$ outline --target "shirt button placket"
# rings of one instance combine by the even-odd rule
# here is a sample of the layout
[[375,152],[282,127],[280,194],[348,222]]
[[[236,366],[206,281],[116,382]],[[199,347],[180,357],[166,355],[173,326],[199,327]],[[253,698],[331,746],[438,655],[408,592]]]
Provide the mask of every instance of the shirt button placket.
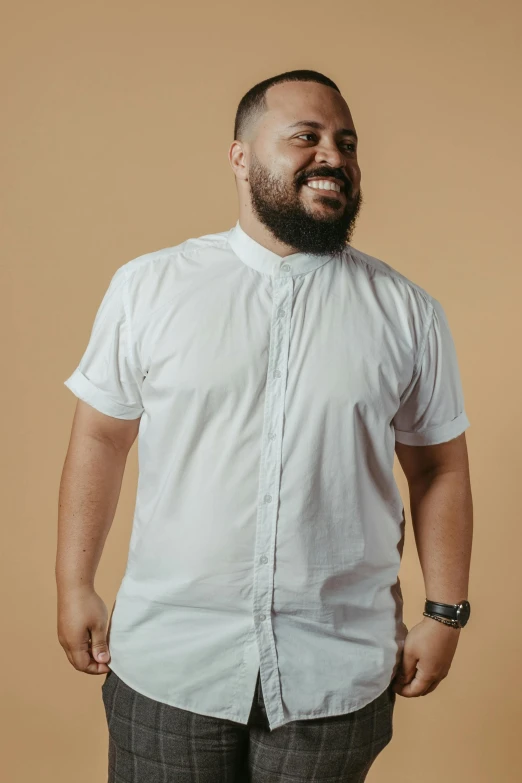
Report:
[[273,571],[272,567],[279,502],[285,394],[288,368],[290,329],[294,284],[290,264],[282,263],[280,273],[273,276],[273,296],[267,380],[265,398],[263,433],[260,464],[259,491],[261,501],[258,506],[256,538],[256,553],[260,564],[255,573],[254,596],[254,608],[259,652],[261,665],[265,672],[263,683],[265,706],[278,714],[282,711],[275,645],[271,624],[265,621],[270,620],[273,591]]

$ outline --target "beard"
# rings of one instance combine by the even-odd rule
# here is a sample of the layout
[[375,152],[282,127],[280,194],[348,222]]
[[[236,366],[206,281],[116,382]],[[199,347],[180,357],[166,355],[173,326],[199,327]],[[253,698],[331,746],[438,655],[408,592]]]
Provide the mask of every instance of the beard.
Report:
[[[362,193],[360,189],[352,196],[352,188],[344,173],[334,169],[320,168],[313,172],[301,173],[295,183],[288,183],[274,176],[253,153],[249,173],[250,193],[253,211],[276,239],[294,248],[298,252],[313,254],[327,254],[341,256],[353,233],[362,202]],[[316,190],[314,199],[328,204],[328,208],[319,210],[305,206],[299,196],[299,190],[309,176],[336,176],[344,181],[345,199],[336,197],[336,191],[324,191]]]

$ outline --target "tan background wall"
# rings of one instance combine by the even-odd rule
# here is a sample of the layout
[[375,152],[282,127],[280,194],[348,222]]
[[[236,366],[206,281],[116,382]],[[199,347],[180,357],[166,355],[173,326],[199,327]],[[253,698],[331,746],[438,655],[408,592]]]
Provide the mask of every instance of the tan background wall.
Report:
[[[520,292],[522,283],[520,245],[521,185],[521,9],[516,0],[426,0],[299,2],[176,2],[19,0],[4,7],[1,47],[2,111],[2,292],[3,346],[2,561],[1,728],[2,781],[9,783],[106,781],[107,730],[100,692],[103,677],[87,676],[72,668],[57,640],[54,570],[58,486],[76,400],[63,384],[84,351],[98,304],[115,269],[137,255],[232,226],[237,217],[235,187],[227,156],[238,100],[255,82],[286,70],[305,67],[323,71],[338,83],[350,107],[359,134],[364,204],[352,244],[390,263],[444,303],[456,342],[471,428],[467,432],[473,487],[475,530],[470,587],[471,621],[463,631],[449,677],[427,698],[397,698],[393,740],[374,763],[368,783],[516,783],[521,773],[521,569]],[[96,588],[111,609],[125,567],[135,492],[137,445],[131,451],[117,514],[97,575]],[[396,463],[396,473],[409,515],[401,575],[408,628],[421,619],[425,594],[413,539],[404,477]]]

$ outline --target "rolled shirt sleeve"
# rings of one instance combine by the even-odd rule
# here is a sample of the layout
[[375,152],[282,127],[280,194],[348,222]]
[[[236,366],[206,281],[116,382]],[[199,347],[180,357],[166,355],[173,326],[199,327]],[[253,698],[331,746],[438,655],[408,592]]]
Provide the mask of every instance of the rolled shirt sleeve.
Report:
[[464,407],[464,399],[455,346],[445,312],[441,304],[432,297],[431,302],[433,306],[431,318],[411,382],[401,397],[401,404],[393,420],[396,441],[409,445],[417,446],[438,444],[455,438],[470,426]]
[[64,383],[76,396],[106,415],[122,419],[136,419],[143,413],[141,393],[143,375],[133,357],[131,328],[127,301],[128,271],[123,265],[115,273],[112,278],[96,314],[87,347],[77,367],[72,374]]

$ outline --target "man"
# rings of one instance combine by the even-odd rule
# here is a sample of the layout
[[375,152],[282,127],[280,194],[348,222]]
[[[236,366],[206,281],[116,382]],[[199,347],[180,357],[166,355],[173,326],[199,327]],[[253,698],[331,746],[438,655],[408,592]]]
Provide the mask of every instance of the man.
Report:
[[[455,349],[444,310],[437,300],[393,268],[349,244],[362,201],[355,127],[348,106],[333,81],[314,71],[292,71],[253,86],[239,104],[229,156],[238,191],[239,218],[234,227],[136,258],[117,269],[99,308],[86,351],[66,385],[79,397],[61,484],[57,565],[59,639],[73,667],[88,674],[108,674],[101,689],[109,727],[109,781],[317,781],[362,782],[376,757],[391,740],[395,696],[416,697],[432,692],[448,673],[469,608],[467,597],[472,531],[472,506],[464,430],[468,427]],[[139,481],[127,566],[107,629],[107,609],[94,589],[94,576],[116,508],[126,457],[138,433]],[[392,473],[395,452],[407,477],[416,542],[426,586],[425,614],[409,632],[402,620],[402,598],[398,573],[404,540],[404,508]]]

